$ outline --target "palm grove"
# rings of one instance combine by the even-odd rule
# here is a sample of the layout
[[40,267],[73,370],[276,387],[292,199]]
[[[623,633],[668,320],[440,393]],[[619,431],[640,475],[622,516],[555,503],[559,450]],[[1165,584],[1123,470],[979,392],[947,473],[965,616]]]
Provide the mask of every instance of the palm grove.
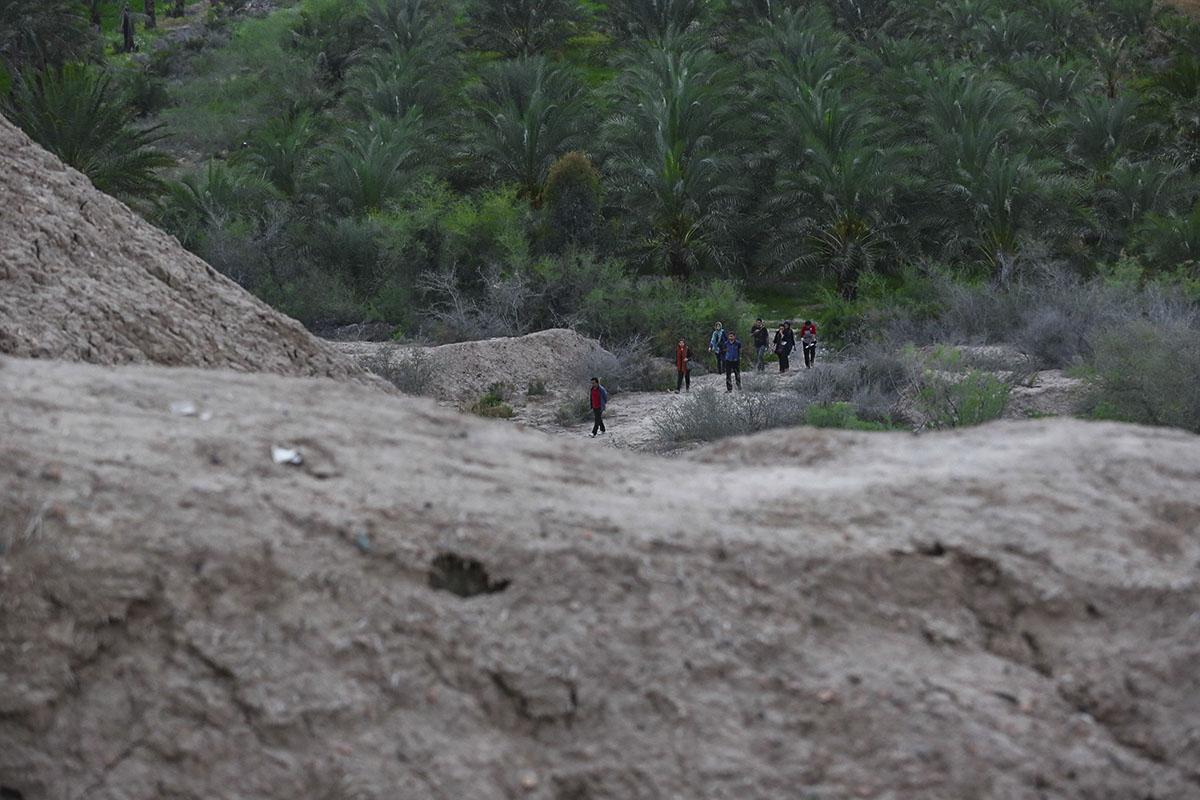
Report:
[[[844,344],[1009,341],[1051,366],[1110,364],[1123,382],[1158,358],[1167,374],[1200,359],[1196,299],[1200,294],[1200,24],[1148,0],[741,0],[444,0],[303,0],[258,16],[241,13],[241,2],[212,2],[175,36],[153,29],[156,5],[0,0],[0,78],[4,113],[34,138],[257,295],[310,324],[376,319],[443,340],[515,333],[561,324],[614,341],[642,335],[660,343],[701,333],[715,318],[745,319],[745,293],[792,297],[826,319]],[[1141,420],[1200,427],[1199,413],[1161,412]],[[138,28],[131,55],[119,26],[131,17]],[[1175,405],[1200,404],[1194,377]],[[159,28],[178,3],[158,1]]]

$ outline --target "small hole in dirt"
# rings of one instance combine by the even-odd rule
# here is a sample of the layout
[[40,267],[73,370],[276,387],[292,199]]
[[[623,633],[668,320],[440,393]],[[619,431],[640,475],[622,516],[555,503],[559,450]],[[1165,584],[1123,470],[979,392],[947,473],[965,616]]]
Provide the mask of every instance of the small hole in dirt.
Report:
[[936,540],[930,543],[923,543],[916,546],[917,552],[924,556],[935,557],[941,557],[945,555],[946,551],[942,544]]
[[17,790],[7,786],[0,786],[0,800],[23,800],[23,794]]
[[428,581],[431,588],[448,591],[465,598],[483,594],[497,593],[506,589],[511,584],[509,580],[492,581],[483,564],[477,560],[464,558],[454,553],[441,553],[433,559],[428,576]]

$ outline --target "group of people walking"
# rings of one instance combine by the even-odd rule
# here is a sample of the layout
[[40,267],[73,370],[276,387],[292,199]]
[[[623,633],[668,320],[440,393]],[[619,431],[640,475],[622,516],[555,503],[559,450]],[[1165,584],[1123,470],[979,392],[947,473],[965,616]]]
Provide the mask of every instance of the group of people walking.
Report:
[[[721,322],[717,321],[708,342],[708,352],[715,356],[717,373],[725,375],[727,392],[741,388],[741,363],[742,343],[734,332],[724,330]],[[796,349],[797,337],[789,321],[784,321],[774,333],[773,338],[761,318],[757,318],[750,332],[756,358],[755,369],[765,371],[764,357],[770,340],[773,353],[778,357],[780,374],[790,370],[789,356]],[[678,341],[675,356],[677,375],[676,393],[682,390],[690,391],[690,375],[696,364],[692,349],[682,337]],[[594,417],[592,437],[606,433],[602,416],[607,404],[608,394],[597,378],[591,378],[590,404]],[[805,367],[811,368],[815,359],[817,344],[817,326],[810,320],[805,320],[798,333],[803,351]]]
[[[762,319],[757,318],[750,332],[756,359],[755,368],[759,371],[765,371],[765,354],[770,340],[773,353],[778,357],[780,374],[790,371],[789,359],[797,344],[797,332],[792,329],[790,320],[784,321],[774,333],[773,339]],[[725,375],[727,392],[732,392],[735,386],[741,388],[741,363],[742,343],[734,332],[724,330],[721,322],[717,321],[708,341],[708,351],[715,357],[717,373]],[[690,373],[695,364],[692,352],[685,339],[679,339],[675,359],[677,373],[677,392],[684,388],[690,391]],[[817,344],[817,326],[810,320],[806,320],[798,331],[806,368],[811,368],[814,362]]]

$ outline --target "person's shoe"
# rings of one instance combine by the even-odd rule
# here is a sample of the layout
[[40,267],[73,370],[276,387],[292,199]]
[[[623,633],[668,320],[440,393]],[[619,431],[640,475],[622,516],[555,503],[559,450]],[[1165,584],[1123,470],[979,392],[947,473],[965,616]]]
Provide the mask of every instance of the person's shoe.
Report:
[[589,434],[590,439],[591,438],[595,438],[597,435],[597,433],[593,432]]

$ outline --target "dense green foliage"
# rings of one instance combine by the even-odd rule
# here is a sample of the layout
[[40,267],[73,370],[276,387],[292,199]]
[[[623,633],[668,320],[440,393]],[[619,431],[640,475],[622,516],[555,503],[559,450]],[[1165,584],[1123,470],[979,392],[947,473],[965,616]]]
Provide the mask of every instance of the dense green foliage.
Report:
[[[152,202],[151,217],[214,265],[268,301],[313,325],[377,319],[442,339],[520,333],[547,325],[568,325],[611,340],[645,335],[664,350],[679,334],[697,340],[718,316],[742,326],[749,312],[741,288],[764,285],[792,300],[776,317],[803,312],[820,318],[823,335],[849,343],[874,338],[930,344],[945,335],[1016,343],[1047,365],[1071,365],[1121,353],[1102,333],[1114,319],[1158,325],[1146,298],[1156,293],[1184,297],[1200,283],[1200,24],[1144,0],[738,0],[709,4],[683,0],[293,0],[265,16],[241,15],[239,2],[215,2],[184,36],[167,39],[176,3],[157,0],[157,29],[137,15],[137,54],[123,55],[115,2],[0,2],[0,78],[5,114],[108,191]],[[155,182],[153,144],[182,162],[166,185]],[[101,21],[99,35],[88,33],[88,10]],[[1121,293],[1102,289],[1119,272]]]

